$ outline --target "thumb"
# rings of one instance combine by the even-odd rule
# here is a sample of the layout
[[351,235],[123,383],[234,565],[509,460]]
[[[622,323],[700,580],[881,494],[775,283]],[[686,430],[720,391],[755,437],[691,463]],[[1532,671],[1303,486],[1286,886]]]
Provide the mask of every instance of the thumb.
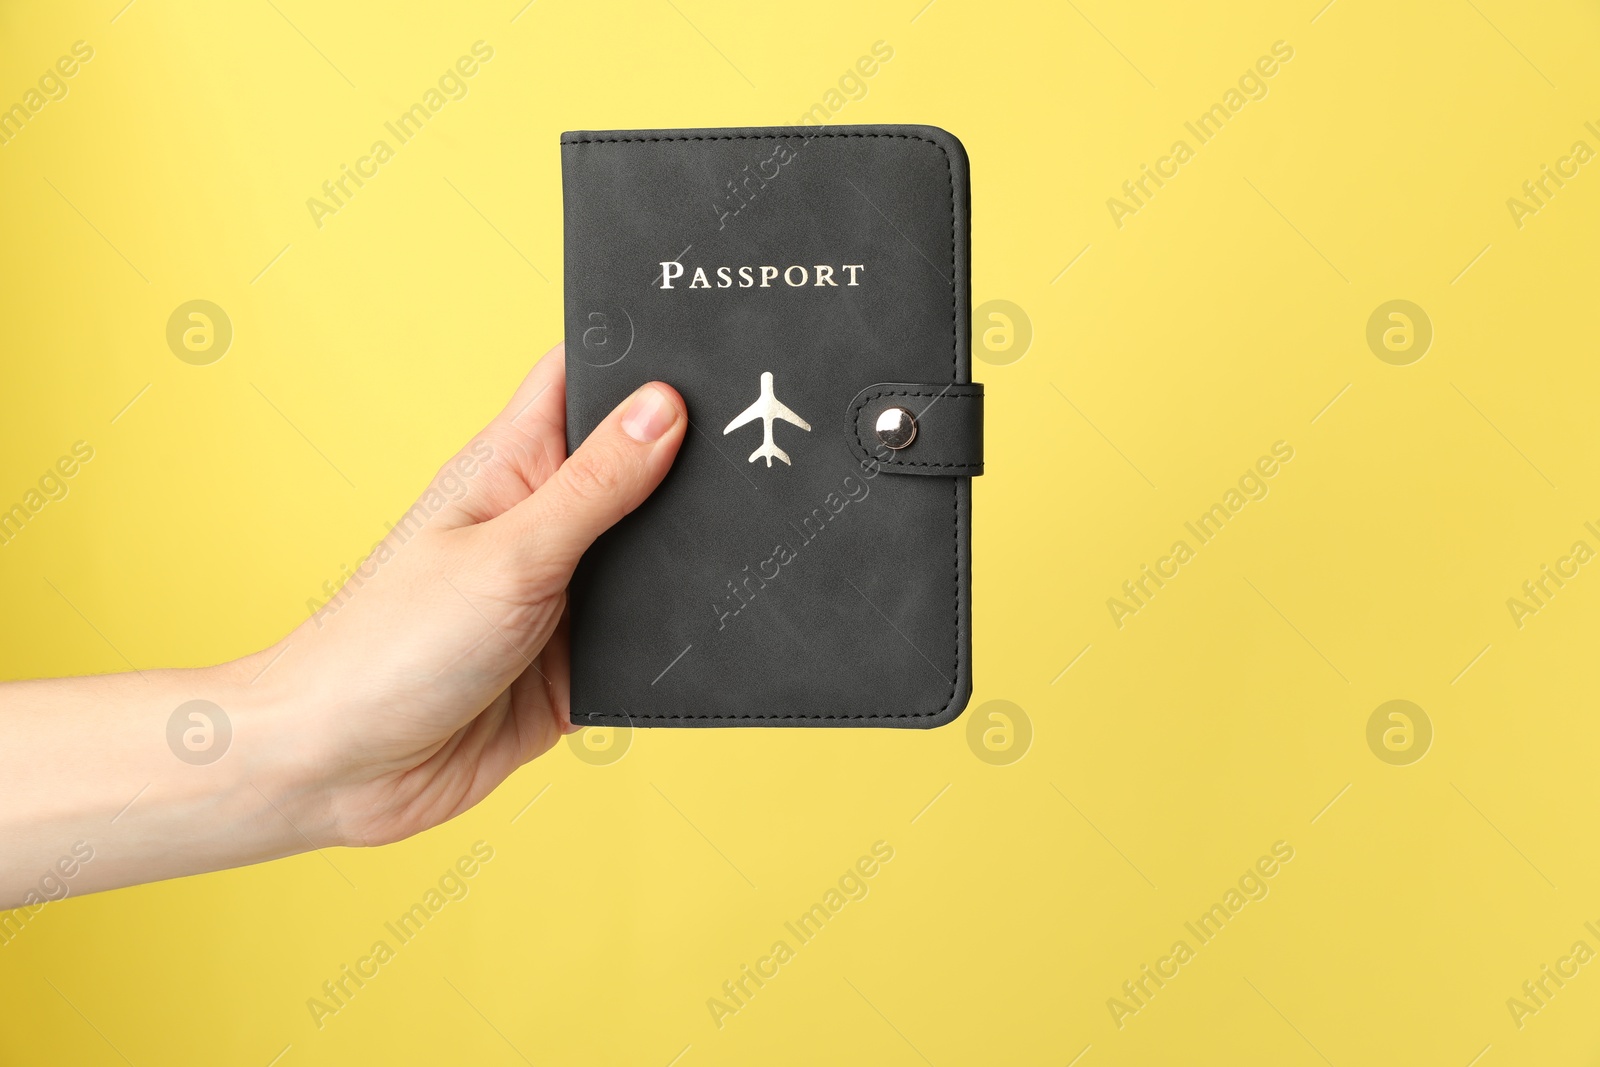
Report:
[[534,493],[505,514],[520,544],[536,548],[539,569],[556,572],[563,584],[587,547],[601,534],[642,503],[664,478],[682,443],[688,422],[685,404],[676,390],[660,381],[645,384],[620,404]]

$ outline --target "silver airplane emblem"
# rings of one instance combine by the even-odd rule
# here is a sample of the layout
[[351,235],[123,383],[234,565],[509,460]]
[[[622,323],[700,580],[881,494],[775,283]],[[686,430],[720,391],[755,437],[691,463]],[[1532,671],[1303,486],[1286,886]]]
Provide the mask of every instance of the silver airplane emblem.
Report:
[[809,432],[811,425],[775,398],[773,386],[773,373],[763,371],[760,378],[760,395],[754,403],[731,421],[724,430],[724,435],[757,419],[762,420],[764,436],[762,445],[749,456],[749,463],[759,458],[766,458],[766,467],[771,467],[773,457],[779,459],[787,465],[792,465],[788,454],[776,446],[773,436],[773,420],[780,419]]

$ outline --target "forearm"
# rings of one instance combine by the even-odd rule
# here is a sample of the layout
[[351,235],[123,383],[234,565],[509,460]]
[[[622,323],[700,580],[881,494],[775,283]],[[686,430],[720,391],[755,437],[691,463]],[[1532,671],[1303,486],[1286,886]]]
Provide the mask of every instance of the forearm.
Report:
[[[16,682],[0,685],[0,909],[92,891],[237,866],[307,850],[324,829],[316,789],[297,762],[281,699],[270,686],[251,684],[265,660],[255,657],[211,668]],[[173,718],[180,707],[194,700],[210,701],[222,712],[197,704]]]

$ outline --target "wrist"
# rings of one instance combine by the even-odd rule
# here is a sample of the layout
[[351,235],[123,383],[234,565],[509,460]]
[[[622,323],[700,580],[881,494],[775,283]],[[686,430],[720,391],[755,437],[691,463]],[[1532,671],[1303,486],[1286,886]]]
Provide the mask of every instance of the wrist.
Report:
[[280,645],[215,668],[217,690],[228,700],[227,712],[232,733],[229,751],[217,760],[218,766],[229,763],[227,788],[246,817],[255,821],[263,844],[281,856],[344,843],[337,831],[326,755],[322,750],[323,731],[316,728],[315,697],[305,691],[285,662],[277,662],[285,649]]

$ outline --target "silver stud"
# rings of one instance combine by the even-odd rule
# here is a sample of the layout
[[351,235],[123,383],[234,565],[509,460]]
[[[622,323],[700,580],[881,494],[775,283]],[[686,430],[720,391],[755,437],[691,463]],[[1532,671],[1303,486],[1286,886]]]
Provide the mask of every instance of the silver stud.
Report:
[[878,439],[886,447],[893,450],[900,450],[910,445],[916,437],[917,427],[915,418],[910,411],[903,407],[895,406],[886,409],[877,417],[875,429]]

